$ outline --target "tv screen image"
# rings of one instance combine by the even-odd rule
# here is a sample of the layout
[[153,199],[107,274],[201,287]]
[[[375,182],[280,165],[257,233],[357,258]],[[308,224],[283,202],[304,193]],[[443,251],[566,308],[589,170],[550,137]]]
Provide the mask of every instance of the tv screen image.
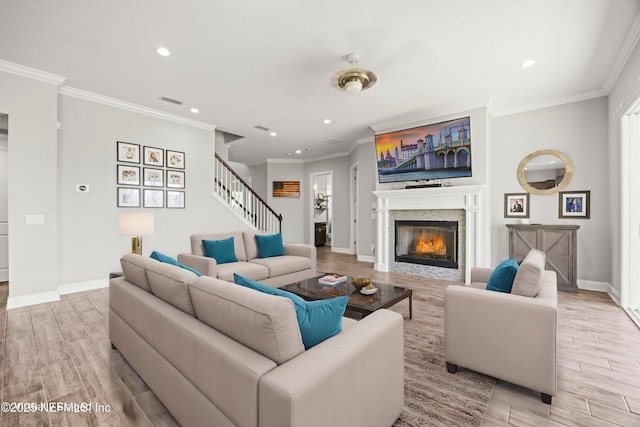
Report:
[[375,135],[375,145],[379,183],[386,183],[404,181],[414,181],[468,177],[472,176],[471,165],[471,145],[470,116],[443,122],[381,134]]

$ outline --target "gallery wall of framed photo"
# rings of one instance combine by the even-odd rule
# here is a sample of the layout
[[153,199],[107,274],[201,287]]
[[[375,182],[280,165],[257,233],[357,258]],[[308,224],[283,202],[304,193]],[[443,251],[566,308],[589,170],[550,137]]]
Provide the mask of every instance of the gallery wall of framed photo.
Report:
[[117,199],[117,207],[185,209],[185,153],[178,151],[126,142],[117,141],[117,161],[116,165]]

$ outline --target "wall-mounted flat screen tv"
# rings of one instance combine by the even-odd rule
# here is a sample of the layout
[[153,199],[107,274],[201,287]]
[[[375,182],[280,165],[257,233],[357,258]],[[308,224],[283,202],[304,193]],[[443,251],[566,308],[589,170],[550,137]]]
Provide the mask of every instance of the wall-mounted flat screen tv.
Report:
[[472,176],[470,116],[443,122],[381,134],[375,135],[375,145],[377,161],[378,178],[380,183],[445,179]]

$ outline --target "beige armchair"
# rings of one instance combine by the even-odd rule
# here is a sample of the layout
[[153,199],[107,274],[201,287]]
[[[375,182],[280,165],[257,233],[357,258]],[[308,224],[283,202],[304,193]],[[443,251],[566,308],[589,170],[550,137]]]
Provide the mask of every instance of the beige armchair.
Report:
[[556,344],[557,322],[557,280],[555,272],[545,271],[542,264],[540,271],[542,283],[540,291],[534,297],[484,290],[492,269],[471,269],[471,286],[451,285],[445,290],[445,358],[448,371],[454,374],[462,367],[538,391],[543,402],[549,404],[556,392]]

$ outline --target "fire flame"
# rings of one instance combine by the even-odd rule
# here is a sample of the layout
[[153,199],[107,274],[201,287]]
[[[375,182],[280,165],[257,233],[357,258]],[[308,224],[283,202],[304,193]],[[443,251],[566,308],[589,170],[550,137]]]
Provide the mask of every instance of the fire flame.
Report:
[[438,255],[446,255],[446,247],[443,237],[438,235],[427,237],[429,238],[425,239],[423,234],[421,234],[416,247],[416,254],[420,256],[429,255],[429,256]]

